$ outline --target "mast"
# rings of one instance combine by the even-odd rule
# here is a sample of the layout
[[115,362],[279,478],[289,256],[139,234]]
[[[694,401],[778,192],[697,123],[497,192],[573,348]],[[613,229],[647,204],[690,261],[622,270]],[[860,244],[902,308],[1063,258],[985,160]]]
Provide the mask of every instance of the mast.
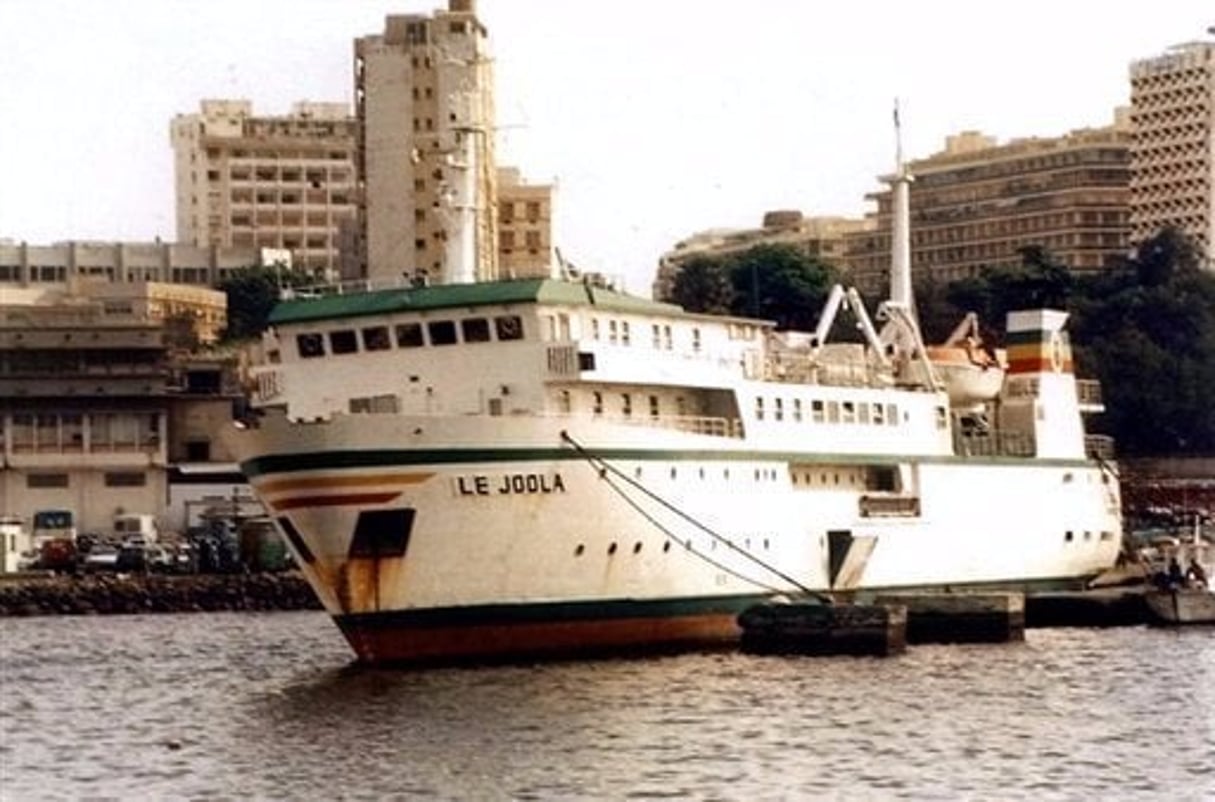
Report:
[[896,168],[894,174],[885,179],[892,189],[892,240],[889,305],[903,309],[914,316],[911,276],[909,203],[909,188],[913,178],[908,171],[903,158],[898,104],[896,99],[894,110],[894,123],[896,142]]

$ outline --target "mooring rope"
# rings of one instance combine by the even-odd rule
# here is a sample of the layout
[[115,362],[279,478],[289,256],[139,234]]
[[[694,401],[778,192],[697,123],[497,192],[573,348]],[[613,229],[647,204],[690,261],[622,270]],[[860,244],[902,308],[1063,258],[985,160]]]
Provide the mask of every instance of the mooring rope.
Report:
[[[808,595],[818,595],[802,583],[721,535],[653,492],[602,458],[595,455],[574,439],[567,431],[563,430],[560,436],[569,444],[597,470],[601,478],[605,479],[613,490],[666,536],[682,546],[682,541],[647,513],[620,488],[607,478],[608,472],[620,478],[639,491],[735,552]],[[692,549],[692,553],[714,566],[742,580],[773,591],[780,591],[771,585],[746,577]]]

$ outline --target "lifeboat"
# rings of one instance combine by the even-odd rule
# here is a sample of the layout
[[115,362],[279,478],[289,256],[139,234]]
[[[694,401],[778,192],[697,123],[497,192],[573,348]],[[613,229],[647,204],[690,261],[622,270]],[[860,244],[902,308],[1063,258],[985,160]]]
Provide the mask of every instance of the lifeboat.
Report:
[[973,406],[991,400],[997,396],[1003,384],[1007,368],[1006,352],[987,347],[980,338],[976,315],[970,312],[943,345],[925,346],[925,352],[937,375],[946,387],[952,406]]

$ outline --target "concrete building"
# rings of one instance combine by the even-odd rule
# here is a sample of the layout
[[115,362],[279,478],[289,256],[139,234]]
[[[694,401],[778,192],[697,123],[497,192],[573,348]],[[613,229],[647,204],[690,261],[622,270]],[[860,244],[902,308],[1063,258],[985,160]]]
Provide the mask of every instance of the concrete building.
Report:
[[1196,243],[1208,267],[1215,270],[1215,42],[1194,42],[1177,46],[1162,55],[1134,62],[1130,68],[1131,98],[1131,241],[1138,244],[1169,225],[1183,231]]
[[7,288],[0,292],[0,512],[29,521],[38,510],[70,510],[80,531],[109,532],[115,514],[152,514],[164,529],[176,524],[165,519],[166,500],[173,496],[171,473],[176,461],[232,462],[219,438],[220,424],[230,419],[232,401],[239,396],[231,375],[219,362],[176,362],[168,329],[155,316],[150,303],[117,302],[107,294],[113,285],[88,283],[76,291],[60,291],[49,288]]
[[525,182],[516,168],[499,168],[497,172],[498,245],[498,273],[504,278],[550,277],[554,274],[553,232],[553,186],[549,184],[533,184]]
[[383,34],[362,37],[354,41],[355,114],[358,122],[355,162],[360,182],[358,200],[359,275],[378,283],[492,280],[498,276],[493,82],[487,30],[476,16],[473,0],[449,0],[449,8],[427,15],[394,15],[387,17]]
[[[1130,124],[1126,110],[1119,110],[1111,126],[1077,130],[1060,137],[1017,139],[1004,144],[975,131],[948,137],[944,151],[910,163],[911,264],[917,278],[930,275],[944,283],[977,274],[981,267],[1021,264],[1020,248],[1040,244],[1075,271],[1097,271],[1128,252],[1130,241]],[[891,242],[891,191],[887,189],[867,196],[877,204],[872,230],[848,235],[846,260],[852,269],[852,282],[867,292],[879,296],[888,289]]]
[[285,249],[293,255],[294,268],[336,277],[339,266],[339,228],[355,214],[354,121],[345,103],[297,102],[285,116],[255,116],[249,100],[203,100],[198,113],[177,115],[170,126],[175,159],[177,239],[190,245]]
[[828,216],[804,217],[802,212],[781,210],[765,212],[760,229],[709,229],[680,241],[672,249],[661,256],[652,290],[655,300],[669,299],[676,276],[684,263],[697,256],[720,256],[743,251],[760,244],[783,244],[793,246],[810,256],[839,269],[847,270],[846,237],[872,229],[875,223],[870,220]]

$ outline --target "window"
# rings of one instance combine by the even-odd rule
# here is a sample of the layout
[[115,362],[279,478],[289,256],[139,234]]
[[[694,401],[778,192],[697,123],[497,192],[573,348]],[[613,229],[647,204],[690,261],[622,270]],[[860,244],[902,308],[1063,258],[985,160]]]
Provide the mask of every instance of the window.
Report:
[[603,411],[603,394],[597,391],[592,393],[592,410],[594,415],[601,415]]
[[945,429],[947,426],[947,413],[945,407],[941,406],[936,406],[936,425],[938,429]]
[[839,423],[839,402],[833,400],[827,402],[827,421],[830,423]]
[[298,352],[301,358],[311,358],[320,357],[325,355],[324,341],[322,335],[318,333],[306,333],[297,335],[296,340]]
[[31,473],[27,475],[27,489],[36,489],[65,488],[69,487],[69,478],[67,473]]
[[571,412],[572,406],[571,394],[569,390],[561,390],[558,397],[558,408],[560,412],[567,414]]
[[699,328],[692,328],[692,345],[693,351],[698,352],[701,350],[701,334]]
[[761,397],[756,397],[755,408],[755,416],[757,420],[764,420],[765,414],[765,410],[764,399]]
[[363,348],[368,351],[388,350],[392,346],[386,325],[362,329]]
[[445,320],[443,321],[433,321],[427,324],[427,328],[431,345],[436,346],[441,346],[455,344],[457,343],[457,335],[455,321]]
[[893,404],[886,404],[886,421],[888,425],[894,426],[899,423],[898,410],[897,405]]
[[799,422],[803,420],[802,403],[801,399],[793,399],[793,421]]
[[523,339],[523,328],[520,316],[511,315],[509,316],[498,316],[494,320],[497,338],[500,341],[507,341]]
[[395,333],[397,346],[401,348],[415,348],[424,346],[424,337],[422,327],[420,323],[406,323],[395,326]]
[[630,417],[632,413],[632,409],[631,394],[627,393],[621,394],[622,408],[622,414],[626,417]]
[[613,344],[617,343],[618,339],[618,323],[615,319],[609,321],[609,342]]
[[122,472],[106,472],[104,476],[104,482],[106,487],[142,487],[146,485],[146,476],[143,472],[133,471],[126,471]]
[[337,330],[329,333],[330,347],[333,354],[343,354],[356,353],[358,350],[357,340],[354,330]]
[[856,419],[855,404],[852,402],[843,402],[842,407],[842,422],[847,423],[855,423]]
[[470,343],[489,342],[491,338],[490,333],[489,321],[485,318],[470,318],[461,321],[461,330],[464,343]]
[[869,416],[870,406],[868,402],[859,402],[857,406],[857,419],[860,424],[869,424]]
[[654,395],[649,395],[649,411],[651,419],[657,419],[660,414],[660,404],[658,396]]
[[783,399],[777,397],[774,401],[774,417],[776,421],[783,421]]
[[192,462],[203,462],[210,461],[211,457],[210,440],[188,440],[185,444],[185,456],[187,461]]
[[813,422],[820,423],[825,421],[824,402],[821,400],[811,400],[811,414]]
[[600,327],[599,320],[595,318],[591,318],[591,333],[592,339],[596,340],[600,340]]
[[652,324],[652,347],[656,350],[660,349],[661,345],[661,330],[659,324]]

